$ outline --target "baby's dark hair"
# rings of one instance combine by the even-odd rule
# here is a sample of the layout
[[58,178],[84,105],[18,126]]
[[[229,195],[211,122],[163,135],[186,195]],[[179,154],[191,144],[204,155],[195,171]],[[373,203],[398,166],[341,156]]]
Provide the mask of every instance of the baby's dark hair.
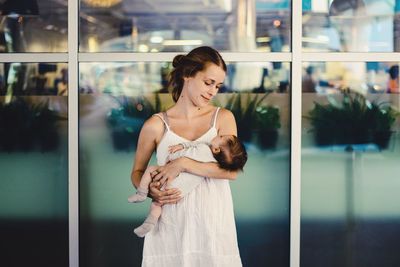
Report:
[[227,142],[220,147],[220,151],[216,153],[213,153],[214,157],[217,161],[220,167],[227,170],[232,171],[239,171],[239,170],[243,171],[243,168],[247,160],[247,153],[244,146],[237,137],[232,135],[227,141]]

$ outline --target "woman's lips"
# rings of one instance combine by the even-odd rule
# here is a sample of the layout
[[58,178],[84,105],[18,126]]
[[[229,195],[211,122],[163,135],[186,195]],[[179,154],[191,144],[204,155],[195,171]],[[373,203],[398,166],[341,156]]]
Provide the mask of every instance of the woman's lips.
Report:
[[210,99],[203,96],[202,96],[206,101],[210,101]]

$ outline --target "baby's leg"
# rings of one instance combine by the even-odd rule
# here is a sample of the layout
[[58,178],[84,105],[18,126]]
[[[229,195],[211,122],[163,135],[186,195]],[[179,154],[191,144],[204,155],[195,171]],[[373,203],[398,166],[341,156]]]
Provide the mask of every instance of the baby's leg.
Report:
[[161,214],[162,210],[161,204],[158,203],[153,201],[151,205],[149,214],[148,216],[142,225],[134,229],[134,233],[139,237],[143,237],[149,232],[153,229],[159,218]]
[[137,202],[142,202],[146,200],[148,192],[148,188],[150,183],[152,179],[151,176],[151,172],[157,169],[157,166],[148,166],[145,171],[142,177],[138,188],[136,194],[132,195],[133,196],[128,197],[128,202],[132,203]]

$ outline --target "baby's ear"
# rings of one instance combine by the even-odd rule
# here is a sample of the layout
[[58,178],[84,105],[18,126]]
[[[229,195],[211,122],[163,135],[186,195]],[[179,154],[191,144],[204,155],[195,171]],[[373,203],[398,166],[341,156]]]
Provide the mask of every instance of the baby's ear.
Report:
[[219,147],[212,147],[213,154],[214,153],[219,153],[221,151]]

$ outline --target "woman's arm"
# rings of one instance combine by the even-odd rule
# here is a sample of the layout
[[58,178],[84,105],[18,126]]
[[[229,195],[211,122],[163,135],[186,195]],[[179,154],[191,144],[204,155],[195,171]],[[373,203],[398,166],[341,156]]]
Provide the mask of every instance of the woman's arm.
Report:
[[145,171],[150,160],[151,156],[154,151],[156,147],[157,134],[155,133],[159,132],[159,126],[157,125],[156,118],[153,117],[146,121],[141,130],[140,133],[137,145],[133,167],[131,174],[131,181],[135,188],[138,187],[142,176]]
[[[131,180],[136,189],[139,186],[141,178],[146,169],[149,162],[152,154],[156,148],[157,142],[161,137],[164,130],[164,126],[160,119],[153,116],[145,122],[141,130],[138,141],[135,157],[133,168],[131,174]],[[175,189],[168,189],[160,192],[161,183],[157,182],[151,182],[150,185],[150,189],[149,193],[153,200],[163,204],[172,203],[177,202],[180,198],[180,192]]]
[[[219,167],[217,163],[208,163],[200,162],[187,158],[179,158],[175,160],[170,162],[164,166],[160,166],[158,169],[158,173],[153,179],[161,182],[162,183],[169,179],[172,179],[179,175],[182,172],[187,172],[201,176],[212,178],[221,179],[228,179],[232,180],[236,179],[238,172],[236,171],[228,171]],[[221,109],[218,114],[216,127],[218,131],[218,135],[237,135],[236,123],[233,115],[230,111],[225,109]]]
[[187,158],[183,158],[183,162],[181,163],[183,167],[183,172],[186,172],[201,176],[217,179],[224,179],[235,180],[237,176],[238,172],[236,171],[230,171],[220,168],[217,163],[208,162],[208,163],[201,162],[197,161]]

